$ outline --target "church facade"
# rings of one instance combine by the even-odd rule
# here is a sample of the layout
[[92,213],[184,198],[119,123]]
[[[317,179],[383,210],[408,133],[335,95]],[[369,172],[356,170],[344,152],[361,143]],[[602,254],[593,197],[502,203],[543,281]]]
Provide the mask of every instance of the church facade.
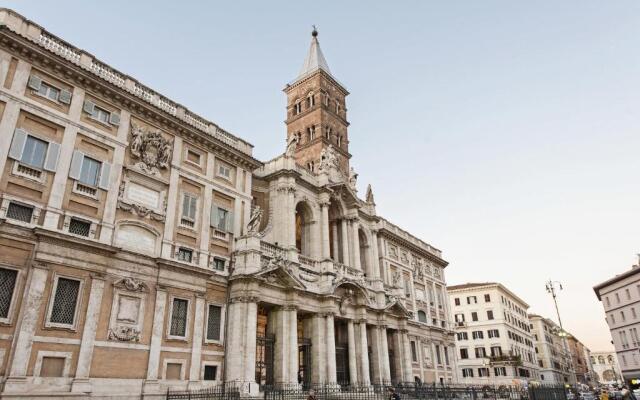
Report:
[[301,74],[283,89],[287,98],[286,151],[266,163],[252,157],[252,145],[52,34],[13,11],[0,8],[0,199],[0,364],[2,398],[75,395],[98,398],[116,394],[138,398],[161,397],[167,388],[192,389],[232,381],[249,394],[256,394],[266,385],[361,384],[409,382],[456,382],[454,340],[444,274],[447,264],[440,251],[378,215],[371,186],[362,197],[356,187],[358,176],[350,166],[346,89],[331,73],[314,32]]

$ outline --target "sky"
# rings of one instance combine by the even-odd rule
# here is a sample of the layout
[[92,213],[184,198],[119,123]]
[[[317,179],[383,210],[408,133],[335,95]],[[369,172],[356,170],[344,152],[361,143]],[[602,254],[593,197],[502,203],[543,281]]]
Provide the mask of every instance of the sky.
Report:
[[255,145],[254,155],[265,162],[285,150],[285,84],[297,76],[309,46],[311,25],[317,25],[320,43],[333,75],[351,91],[347,99],[351,161],[358,173],[360,194],[371,183],[379,214],[444,251],[447,283],[499,281],[531,305],[530,311],[556,319],[552,298],[545,291],[546,279],[563,283],[558,299],[563,326],[593,350],[612,350],[603,310],[591,287],[630,268],[640,250],[640,156],[640,112],[640,2],[634,1],[420,1],[219,1],[111,1],[104,3],[60,0],[48,2],[26,0],[3,3],[64,39]]

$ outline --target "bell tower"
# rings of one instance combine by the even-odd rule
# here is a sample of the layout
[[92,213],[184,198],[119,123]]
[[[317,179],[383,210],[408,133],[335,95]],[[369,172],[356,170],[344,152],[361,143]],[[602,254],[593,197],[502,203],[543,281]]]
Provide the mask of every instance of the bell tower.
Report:
[[332,147],[337,158],[340,170],[345,176],[349,176],[349,160],[351,156],[349,152],[348,123],[346,115],[347,110],[345,101],[348,91],[333,77],[319,45],[318,33],[314,26],[310,47],[302,68],[297,78],[283,89],[287,96],[287,119],[286,117],[288,151],[294,156],[297,164],[313,172],[317,172],[323,149]]

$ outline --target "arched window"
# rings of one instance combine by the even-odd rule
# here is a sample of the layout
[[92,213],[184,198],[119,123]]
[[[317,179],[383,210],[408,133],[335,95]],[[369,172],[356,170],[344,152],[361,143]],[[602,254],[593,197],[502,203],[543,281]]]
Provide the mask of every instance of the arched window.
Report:
[[301,113],[302,111],[302,101],[298,100],[296,100],[294,106],[294,115],[297,115]]
[[315,162],[313,161],[309,162],[308,162],[307,166],[309,170],[309,171],[314,172],[315,168]]
[[339,103],[338,102],[337,100],[336,103],[336,114],[340,115],[341,107]]
[[337,135],[337,146],[340,147],[341,147],[342,141],[342,137],[341,135]]
[[332,131],[331,127],[330,126],[326,126],[325,131],[325,136],[327,140],[331,140],[330,139]]
[[417,316],[418,314],[418,321],[420,322],[427,323],[427,316],[425,312],[421,310],[419,310]]
[[309,108],[314,106],[315,104],[315,95],[312,93],[314,92],[310,92],[307,97],[307,107]]
[[330,103],[330,98],[328,94],[326,93],[324,93],[324,106],[328,107]]
[[313,125],[307,128],[308,140],[310,141],[314,140],[315,136],[315,125]]

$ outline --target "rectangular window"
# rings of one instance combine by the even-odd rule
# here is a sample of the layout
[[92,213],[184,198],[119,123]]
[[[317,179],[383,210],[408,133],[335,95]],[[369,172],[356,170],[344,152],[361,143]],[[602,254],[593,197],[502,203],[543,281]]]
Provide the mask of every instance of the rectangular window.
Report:
[[187,149],[187,155],[186,157],[187,161],[188,161],[195,164],[200,165],[201,155],[190,149]]
[[221,325],[221,321],[222,307],[215,305],[209,305],[207,323],[207,340],[220,341]]
[[54,87],[43,81],[43,82],[40,83],[40,87],[36,93],[41,96],[45,97],[53,101],[57,102],[59,98],[60,94],[60,90]]
[[473,339],[475,340],[479,339],[483,339],[484,337],[483,332],[481,331],[473,331],[472,334]]
[[63,377],[66,359],[62,357],[46,357],[46,356],[42,358],[40,370],[40,377]]
[[447,347],[443,347],[445,359],[445,364],[448,365],[449,365],[449,348]]
[[410,343],[411,347],[411,355],[413,363],[418,361],[417,353],[416,342],[415,341],[411,341]]
[[172,307],[170,334],[171,336],[182,337],[186,336],[187,321],[188,309],[188,300],[175,298],[174,297]]
[[485,294],[484,297],[485,302],[491,302],[490,294]]
[[91,223],[89,222],[74,218],[71,218],[69,222],[69,227],[68,229],[69,233],[77,235],[82,236],[88,237],[90,233]]
[[478,358],[485,358],[486,356],[486,352],[484,347],[479,347],[475,348],[475,357]]
[[188,262],[192,262],[193,258],[193,250],[181,247],[178,250],[176,258],[180,261]]
[[214,258],[214,264],[213,262],[214,269],[220,271],[224,271],[225,267],[225,260],[223,259],[218,258]]
[[439,345],[435,345],[436,354],[437,364],[441,365],[442,363],[440,350],[440,346]]
[[21,162],[36,168],[43,169],[47,152],[48,144],[47,142],[29,135],[28,135],[25,142],[24,147],[20,161]]
[[217,366],[211,365],[205,365],[204,370],[204,380],[215,381],[217,376]]
[[471,313],[472,321],[478,321],[478,316],[477,312],[473,312]]
[[52,308],[50,315],[49,322],[56,324],[73,326],[75,321],[75,317],[80,285],[80,280],[70,279],[60,277],[57,281]]
[[489,369],[485,367],[486,368],[478,368],[478,376],[481,377],[488,377],[490,376],[489,371]]
[[487,319],[489,320],[493,320],[494,318],[493,311],[491,310],[487,310]]
[[183,196],[182,208],[181,225],[192,228],[195,226],[196,215],[197,205],[197,198],[195,195],[188,193],[184,193]]
[[494,367],[494,372],[495,376],[506,376],[506,367],[496,367],[495,369]]
[[79,182],[92,187],[96,187],[98,185],[98,181],[102,164],[101,162],[91,158],[85,155],[83,158],[82,163],[79,179],[78,178]]
[[225,231],[227,230],[228,219],[229,211],[226,210],[222,208],[218,208],[218,217],[216,227],[218,230]]
[[92,111],[91,117],[105,124],[109,124],[110,122],[111,113],[108,111],[104,109],[94,105],[93,109],[93,113]]
[[0,268],[0,319],[5,319],[9,318],[9,314],[18,274],[16,270],[3,268]]
[[491,356],[494,357],[498,357],[502,356],[502,350],[500,346],[494,346],[490,348]]
[[462,372],[463,377],[472,377],[474,376],[473,371],[473,369],[469,368],[464,368],[463,367]]
[[469,358],[468,353],[468,349],[464,348],[461,348],[460,351],[460,358],[463,359],[467,359]]
[[220,176],[227,179],[230,179],[231,171],[232,170],[228,167],[224,165],[220,164],[218,167],[218,176]]
[[6,214],[6,218],[20,221],[28,223],[31,223],[33,215],[34,209],[33,207],[13,202],[11,202],[8,207]]
[[455,298],[454,301],[454,302],[456,306],[460,306],[460,300],[459,298]]

